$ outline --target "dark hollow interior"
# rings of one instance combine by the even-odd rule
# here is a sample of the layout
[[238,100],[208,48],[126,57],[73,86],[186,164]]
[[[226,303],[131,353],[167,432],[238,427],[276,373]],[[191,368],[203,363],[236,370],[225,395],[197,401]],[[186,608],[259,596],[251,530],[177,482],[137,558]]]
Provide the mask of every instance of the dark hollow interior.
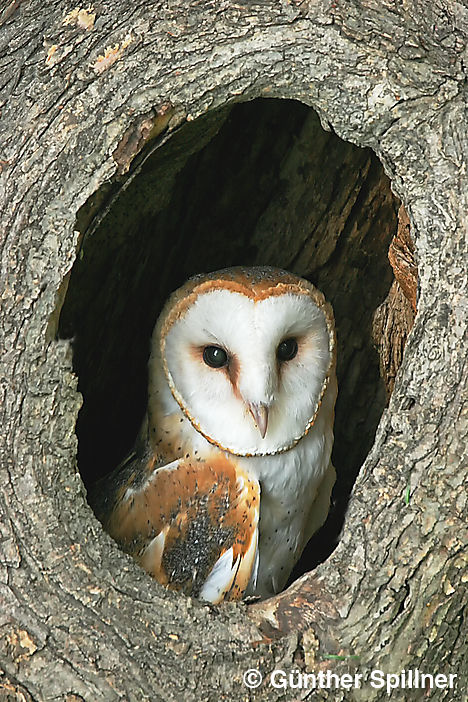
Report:
[[371,446],[386,399],[371,331],[373,313],[388,293],[393,277],[387,258],[388,245],[397,228],[398,201],[391,191],[389,181],[373,152],[342,141],[334,133],[324,131],[314,110],[296,101],[260,99],[212,112],[181,127],[163,145],[151,144],[135,160],[134,170],[103,186],[77,214],[77,227],[81,233],[79,252],[70,276],[60,316],[59,337],[73,339],[74,363],[84,401],[76,427],[79,442],[78,465],[86,485],[115,467],[133,445],[146,405],[147,362],[151,332],[166,297],[192,274],[237,265],[271,265],[287,269],[311,280],[333,304],[337,326],[339,395],[336,407],[334,459],[338,477],[328,524],[314,537],[299,564],[296,575],[311,568],[329,555],[338,537],[349,493],[358,471]]

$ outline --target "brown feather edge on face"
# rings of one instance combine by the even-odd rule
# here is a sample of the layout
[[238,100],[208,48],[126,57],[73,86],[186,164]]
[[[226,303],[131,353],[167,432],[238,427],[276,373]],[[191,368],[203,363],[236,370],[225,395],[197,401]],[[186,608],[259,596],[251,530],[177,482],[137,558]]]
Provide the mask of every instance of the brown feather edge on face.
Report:
[[[331,306],[325,299],[324,295],[308,281],[281,269],[256,267],[250,268],[234,267],[203,275],[195,276],[172,294],[165,305],[158,321],[161,358],[166,378],[173,396],[182,411],[194,427],[208,442],[233,455],[244,457],[275,455],[286,452],[295,446],[309,431],[314,424],[330,379],[331,374],[336,365],[336,338],[333,312]],[[175,322],[182,318],[198,296],[214,290],[226,290],[242,294],[256,301],[260,301],[272,296],[280,296],[290,293],[296,295],[308,295],[324,315],[329,337],[330,360],[320,393],[313,412],[302,434],[287,444],[273,451],[249,453],[235,452],[225,447],[207,434],[190,413],[183,398],[176,388],[165,358],[165,343],[167,334]]]

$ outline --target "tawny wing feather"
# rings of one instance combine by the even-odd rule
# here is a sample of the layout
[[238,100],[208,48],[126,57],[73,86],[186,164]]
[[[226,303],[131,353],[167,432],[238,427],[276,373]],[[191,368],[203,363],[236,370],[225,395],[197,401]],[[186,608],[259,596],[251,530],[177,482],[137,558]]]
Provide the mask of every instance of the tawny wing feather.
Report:
[[148,460],[143,470],[132,471],[131,461],[124,468],[126,478],[113,481],[118,487],[103,513],[97,513],[108,533],[152,575],[162,584],[215,603],[225,599],[240,599],[247,587],[256,563],[257,553],[260,490],[258,482],[245,474],[234,461],[222,456],[214,456],[210,461],[179,459],[165,466],[154,468]]

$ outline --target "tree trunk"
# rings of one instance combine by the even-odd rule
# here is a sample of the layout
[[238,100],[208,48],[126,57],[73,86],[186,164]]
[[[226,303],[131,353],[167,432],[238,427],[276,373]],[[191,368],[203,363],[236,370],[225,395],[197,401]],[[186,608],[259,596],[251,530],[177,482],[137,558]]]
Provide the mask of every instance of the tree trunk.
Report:
[[[397,675],[404,669],[456,677],[453,688],[396,689],[394,699],[463,699],[466,682],[467,334],[466,233],[467,192],[466,75],[467,10],[458,2],[304,2],[120,3],[110,0],[77,10],[73,4],[16,0],[0,13],[1,348],[0,647],[0,690],[6,699],[127,700],[303,699],[311,689],[274,687],[268,675],[273,670],[362,674],[361,686],[318,691],[319,699],[387,700],[387,690],[372,685],[371,670]],[[335,457],[341,486],[335,502],[342,508],[359,468],[338,547],[324,562],[271,601],[211,607],[163,589],[125,555],[102,530],[86,502],[85,482],[112,465],[130,444],[145,403],[144,366],[149,332],[164,296],[192,272],[242,262],[281,264],[314,280],[335,305],[340,343],[340,403],[337,408]],[[386,178],[408,213],[418,272],[417,312],[388,406],[372,344],[372,317],[393,284],[386,251],[397,230],[397,203]],[[252,692],[243,682],[244,671],[260,669],[265,681]],[[258,97],[300,101],[302,105],[269,101],[248,103]],[[249,137],[250,116],[261,132]],[[214,183],[221,178],[223,186],[213,198]]]

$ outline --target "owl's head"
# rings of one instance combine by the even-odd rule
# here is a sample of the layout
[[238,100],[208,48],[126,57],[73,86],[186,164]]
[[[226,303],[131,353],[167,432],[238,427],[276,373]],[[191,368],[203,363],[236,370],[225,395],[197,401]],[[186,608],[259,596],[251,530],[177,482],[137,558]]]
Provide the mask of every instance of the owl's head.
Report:
[[236,455],[265,455],[287,450],[305,435],[314,422],[329,381],[335,372],[335,340],[333,314],[323,295],[308,282],[284,271],[271,268],[232,268],[191,279],[169,298],[154,331],[150,364],[150,393],[161,381],[166,382],[174,398],[195,429],[211,442]]

